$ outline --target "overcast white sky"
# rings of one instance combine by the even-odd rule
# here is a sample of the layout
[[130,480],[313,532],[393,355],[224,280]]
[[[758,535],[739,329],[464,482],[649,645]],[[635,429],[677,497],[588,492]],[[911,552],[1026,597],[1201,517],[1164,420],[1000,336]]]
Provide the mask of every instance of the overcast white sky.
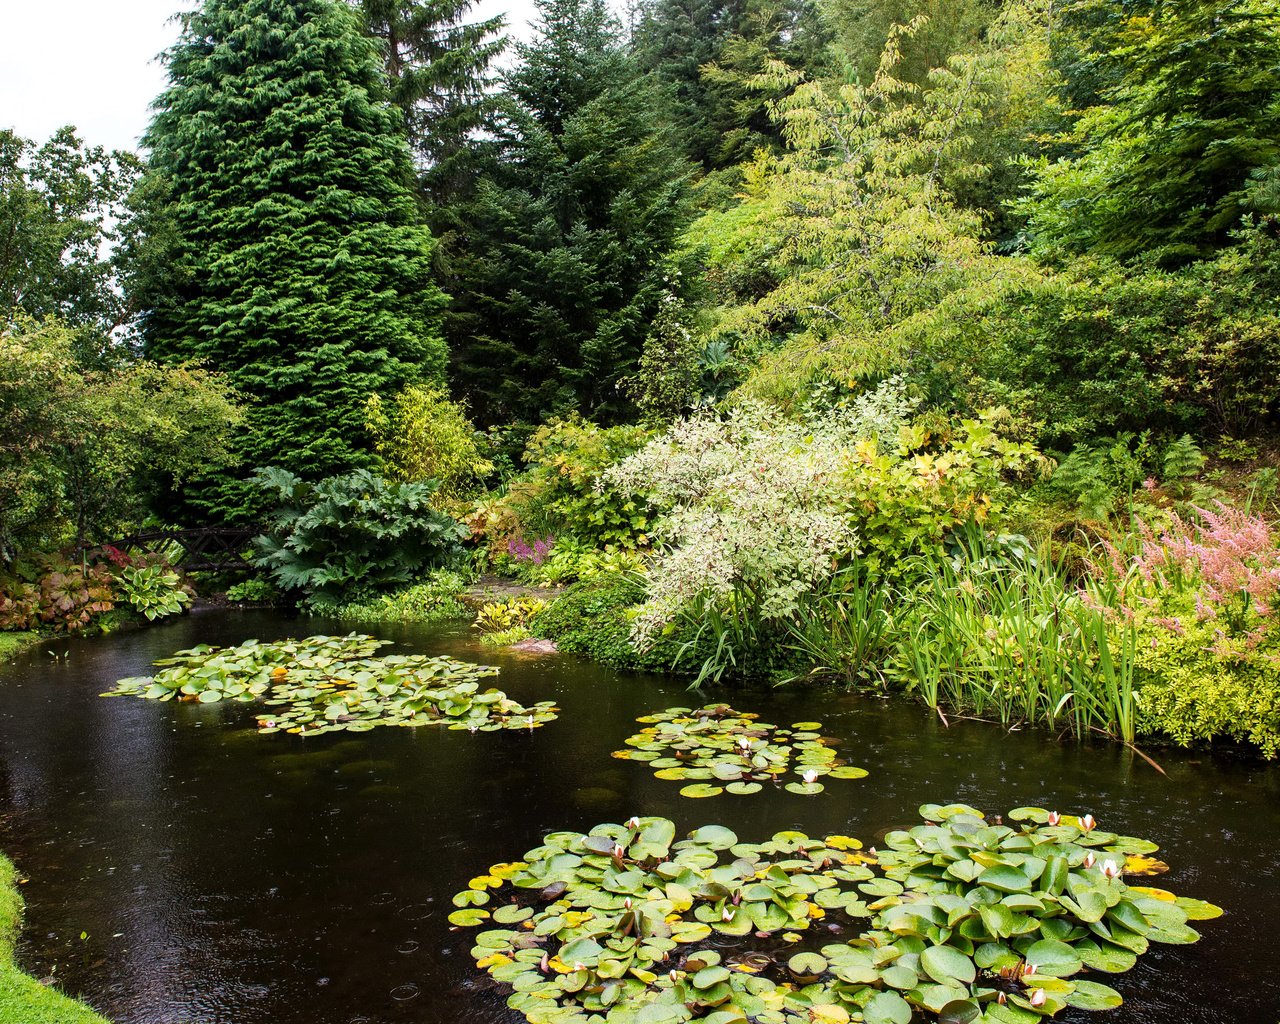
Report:
[[[10,128],[25,137],[43,140],[63,124],[74,124],[88,144],[132,150],[149,120],[149,105],[166,81],[156,56],[175,40],[178,28],[170,19],[176,10],[192,9],[196,3],[175,0],[0,0],[0,128]],[[477,18],[506,12],[511,35],[526,36],[533,0],[481,0],[473,10]]]

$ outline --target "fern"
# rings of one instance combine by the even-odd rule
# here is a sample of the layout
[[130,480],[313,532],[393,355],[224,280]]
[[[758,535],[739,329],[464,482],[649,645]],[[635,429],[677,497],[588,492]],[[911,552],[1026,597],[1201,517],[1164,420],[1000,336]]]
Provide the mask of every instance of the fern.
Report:
[[1205,464],[1206,458],[1195,440],[1188,434],[1183,434],[1181,437],[1169,443],[1165,450],[1162,466],[1165,479],[1170,481],[1183,480],[1197,475]]

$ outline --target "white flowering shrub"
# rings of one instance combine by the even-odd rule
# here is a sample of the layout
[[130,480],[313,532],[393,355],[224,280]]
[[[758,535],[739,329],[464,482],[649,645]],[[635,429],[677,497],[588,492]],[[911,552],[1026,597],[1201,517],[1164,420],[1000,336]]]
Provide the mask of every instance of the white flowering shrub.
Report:
[[745,402],[722,417],[708,414],[685,419],[604,474],[606,485],[625,493],[642,494],[665,512],[654,526],[660,550],[652,568],[647,597],[634,622],[634,642],[643,649],[669,623],[701,597],[737,603],[738,611],[766,620],[787,618],[795,609],[798,598],[831,576],[840,559],[858,552],[858,529],[849,507],[848,473],[859,446],[898,435],[915,407],[898,378],[847,407],[797,421],[782,418],[775,409]]

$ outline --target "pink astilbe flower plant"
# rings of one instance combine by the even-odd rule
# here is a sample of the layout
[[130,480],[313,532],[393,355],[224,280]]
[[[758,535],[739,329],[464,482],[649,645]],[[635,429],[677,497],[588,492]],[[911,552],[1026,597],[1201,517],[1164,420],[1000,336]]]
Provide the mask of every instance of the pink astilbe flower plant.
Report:
[[[1171,592],[1193,596],[1196,620],[1220,619],[1233,633],[1247,632],[1257,619],[1270,619],[1280,587],[1280,557],[1270,525],[1258,516],[1218,503],[1216,509],[1196,508],[1200,522],[1188,522],[1174,513],[1167,528],[1158,534],[1146,523],[1139,524],[1136,554],[1107,544],[1108,561],[1116,577],[1126,580],[1124,605],[1152,609],[1152,600],[1169,596]],[[1157,621],[1173,630],[1171,617],[1163,616]]]

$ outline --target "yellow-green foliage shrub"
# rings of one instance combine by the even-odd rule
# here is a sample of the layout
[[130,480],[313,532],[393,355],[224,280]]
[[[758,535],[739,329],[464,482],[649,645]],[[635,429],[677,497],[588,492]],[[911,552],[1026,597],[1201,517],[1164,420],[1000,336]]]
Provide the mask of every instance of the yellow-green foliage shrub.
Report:
[[366,408],[366,427],[372,437],[385,476],[398,481],[417,482],[433,479],[441,483],[434,502],[441,508],[454,508],[479,482],[493,471],[493,464],[485,456],[479,434],[461,404],[450,399],[442,387],[415,383],[407,387],[388,402],[375,394],[369,398]]
[[651,435],[644,428],[633,426],[603,427],[575,418],[553,421],[538,428],[531,437],[524,456],[526,470],[511,483],[505,495],[478,503],[466,521],[474,539],[486,543],[491,560],[498,561],[537,540],[551,542],[572,535],[587,549],[615,547],[629,550],[648,546],[652,511],[643,499],[623,493],[604,482],[605,471],[640,448]]
[[1139,725],[1143,732],[1165,734],[1182,745],[1225,737],[1254,744],[1270,759],[1280,754],[1280,646],[1273,642],[1252,648],[1241,638],[1225,638],[1213,620],[1197,621],[1190,617],[1181,624],[1181,633],[1153,624],[1140,632],[1137,658]]
[[481,607],[473,625],[484,633],[489,634],[499,633],[511,630],[517,627],[525,626],[548,607],[547,602],[531,595],[487,603]]

